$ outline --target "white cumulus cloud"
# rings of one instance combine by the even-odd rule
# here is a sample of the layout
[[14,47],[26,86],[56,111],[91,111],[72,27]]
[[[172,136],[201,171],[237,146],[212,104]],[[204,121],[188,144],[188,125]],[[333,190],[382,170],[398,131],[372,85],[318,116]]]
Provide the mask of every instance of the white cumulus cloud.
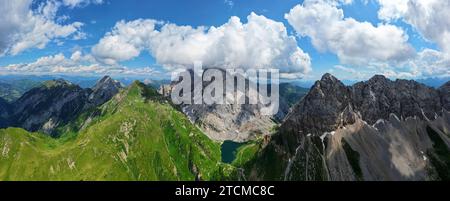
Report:
[[27,49],[34,48],[43,49],[49,42],[75,35],[81,33],[80,29],[83,23],[79,22],[75,22],[68,24],[62,24],[57,22],[57,11],[61,3],[54,1],[47,1],[40,3],[35,10],[31,9],[32,0],[16,0],[14,1],[0,1],[0,12],[2,16],[0,19],[0,56],[7,54],[17,55]]
[[424,38],[437,44],[438,44],[441,49],[446,52],[450,52],[450,1],[446,0],[378,0],[380,4],[380,9],[378,13],[380,19],[390,21],[400,19],[413,26]]
[[122,21],[117,23],[111,32],[106,34],[92,49],[93,56],[105,63],[111,64],[132,59],[140,55],[143,51],[147,51],[155,58],[157,63],[164,66],[168,70],[190,67],[197,61],[201,61],[205,67],[268,68],[279,68],[281,73],[293,75],[300,77],[311,71],[311,63],[309,55],[300,49],[294,36],[289,36],[283,23],[277,22],[252,12],[247,18],[247,23],[243,23],[238,17],[231,17],[228,22],[218,27],[203,27],[179,26],[175,24],[161,22],[149,19],[141,19],[128,22]]
[[426,76],[450,76],[450,1],[444,0],[428,0],[424,1],[420,0],[378,0],[380,7],[378,14],[379,18],[386,21],[392,21],[401,20],[415,28],[416,31],[427,41],[437,44],[440,50],[427,49],[421,50],[413,61],[409,62],[411,66],[419,70],[421,75]]
[[[415,56],[415,50],[408,42],[408,36],[401,28],[388,24],[379,24],[375,26],[368,22],[361,22],[351,18],[346,18],[342,9],[338,7],[337,1],[315,0],[306,0],[303,4],[295,6],[285,17],[299,35],[303,37],[307,37],[311,38],[312,43],[315,48],[322,52],[330,52],[336,54],[342,63],[356,65],[365,65],[376,62],[399,63],[406,61]],[[345,2],[343,3],[351,3],[351,1]]]
[[64,0],[62,1],[64,5],[70,8],[80,7],[85,6],[91,4],[103,4],[104,2],[104,0]]
[[417,58],[410,62],[410,66],[418,71],[422,77],[450,77],[450,56],[446,53],[439,51],[431,49],[425,49],[418,53]]
[[162,74],[153,67],[131,68],[119,65],[106,65],[99,63],[89,54],[84,54],[80,51],[75,51],[69,58],[61,53],[54,55],[46,56],[38,58],[36,61],[29,63],[11,64],[6,66],[0,67],[0,74],[66,74],[71,75],[75,74],[80,75],[93,75],[97,74],[106,75],[104,74],[113,75],[126,75],[149,76],[161,75]]

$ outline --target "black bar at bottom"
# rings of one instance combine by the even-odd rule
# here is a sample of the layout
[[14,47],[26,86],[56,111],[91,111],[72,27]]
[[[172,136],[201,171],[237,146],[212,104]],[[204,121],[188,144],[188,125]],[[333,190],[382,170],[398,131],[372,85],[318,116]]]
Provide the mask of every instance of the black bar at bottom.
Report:
[[335,198],[348,199],[357,198],[357,195],[362,195],[361,199],[365,200],[367,198],[383,200],[387,198],[394,198],[398,197],[399,199],[418,198],[423,197],[429,199],[434,196],[442,196],[446,197],[450,187],[449,183],[433,182],[0,182],[0,196],[10,194],[16,197],[25,196],[40,197],[44,198],[55,197],[63,198],[63,197],[83,199],[87,197],[92,198],[103,198],[108,197],[127,200],[131,198],[141,198],[138,200],[151,200],[155,199],[164,200],[293,200],[309,200],[312,198],[326,198],[331,199]]

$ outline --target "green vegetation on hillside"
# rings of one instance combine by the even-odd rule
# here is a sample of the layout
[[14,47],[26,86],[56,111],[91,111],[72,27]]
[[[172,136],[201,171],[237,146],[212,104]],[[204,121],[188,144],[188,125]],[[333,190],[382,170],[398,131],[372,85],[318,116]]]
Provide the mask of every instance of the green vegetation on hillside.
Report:
[[250,142],[246,143],[246,144],[241,146],[237,149],[235,159],[231,164],[237,167],[245,167],[246,164],[250,161],[251,161],[261,148],[262,144],[261,140],[256,140],[258,141]]
[[148,88],[136,81],[128,89],[121,92],[111,100],[96,110],[81,115],[77,120],[59,130],[65,131],[59,138],[52,138],[39,133],[32,133],[16,128],[11,128],[0,130],[0,180],[197,180],[234,180],[237,176],[237,170],[234,166],[221,163],[220,144],[211,140],[193,125],[189,121],[184,115],[156,93],[154,89]]

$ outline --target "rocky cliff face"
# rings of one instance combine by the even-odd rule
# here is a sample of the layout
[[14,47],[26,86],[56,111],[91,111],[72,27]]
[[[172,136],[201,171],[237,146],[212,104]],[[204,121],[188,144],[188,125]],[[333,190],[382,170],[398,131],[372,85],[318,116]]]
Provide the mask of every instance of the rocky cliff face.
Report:
[[[449,157],[445,153],[450,154],[450,118],[445,106],[448,99],[449,90],[445,85],[438,90],[425,86],[414,81],[399,80],[391,81],[382,76],[376,76],[366,82],[361,82],[351,86],[346,86],[330,74],[326,74],[320,81],[316,82],[307,96],[294,107],[272,140],[263,150],[250,172],[249,177],[253,179],[306,180],[415,180],[448,179]],[[277,165],[266,169],[260,168],[271,163]]]
[[[201,128],[208,136],[210,138],[217,141],[222,141],[229,140],[237,142],[242,142],[247,141],[261,135],[270,133],[270,131],[276,124],[271,116],[265,116],[260,113],[260,109],[263,105],[237,104],[216,104],[210,105],[204,104],[182,104],[181,107],[182,111],[190,120]],[[202,87],[204,88],[210,84],[210,82],[203,82],[201,77],[190,71],[193,80],[192,85],[192,102],[194,103],[194,97],[202,97],[202,90],[195,90],[195,87]],[[171,86],[162,86],[159,91],[167,96],[170,96],[172,88],[176,83],[172,83]],[[227,75],[225,71],[221,71],[223,76]],[[224,88],[224,98],[226,95],[226,88]],[[248,93],[244,99],[248,100]],[[248,84],[246,84],[246,90],[248,90]],[[224,84],[221,86],[226,86],[224,79]]]
[[[445,175],[449,172],[446,162],[448,156],[439,155],[436,148],[441,141],[448,141],[448,133],[438,128],[450,129],[449,113],[445,112],[441,117],[431,121],[427,121],[419,118],[409,118],[401,121],[397,116],[393,114],[386,120],[381,120],[375,125],[370,125],[359,118],[356,123],[343,128],[333,131],[333,135],[327,135],[325,144],[326,146],[323,157],[326,162],[329,180],[431,180],[450,179]],[[443,146],[448,150],[448,144]]]
[[238,142],[242,142],[247,141],[261,135],[270,133],[270,129],[274,127],[276,124],[271,118],[271,116],[267,116],[260,114],[258,105],[207,105],[201,104],[203,105],[184,105],[182,108],[183,112],[188,116],[190,120],[200,126],[205,133],[213,140],[221,141],[230,140]]
[[326,132],[330,132],[346,125],[353,124],[358,117],[371,124],[375,124],[380,119],[388,119],[390,114],[394,114],[401,118],[416,117],[432,119],[443,110],[439,91],[414,81],[400,80],[392,81],[382,76],[375,76],[366,82],[359,82],[352,86],[346,86],[336,78],[329,74],[325,74],[320,81],[317,81],[309,93],[293,110],[282,127],[288,129],[293,127],[295,132],[318,134]]
[[353,111],[351,102],[352,94],[350,89],[334,77],[329,74],[325,74],[321,81],[317,81],[310,91],[299,104],[295,105],[291,113],[290,113],[281,127],[281,131],[284,133],[296,133],[300,135],[306,135],[312,133],[322,133],[326,131],[333,130],[340,126],[353,123],[354,119],[350,113]]
[[[181,106],[183,113],[185,113],[192,122],[196,124],[213,140],[222,141],[229,140],[239,142],[244,142],[255,138],[259,136],[271,134],[272,130],[277,124],[279,122],[283,121],[284,117],[289,113],[292,96],[300,100],[304,95],[305,89],[287,84],[283,84],[279,86],[280,94],[279,110],[277,114],[270,116],[264,115],[260,112],[264,105],[258,104],[250,104],[246,103],[241,105],[237,104],[216,104],[212,105],[200,104],[185,104]],[[162,85],[159,90],[159,93],[165,96],[170,96],[172,87],[175,83],[170,84],[172,85]],[[196,83],[192,86],[207,86],[207,82]],[[248,90],[248,80],[246,80],[246,90]],[[248,93],[244,99],[248,100]],[[192,72],[191,76],[196,76]],[[201,78],[196,79],[201,81]]]
[[84,89],[76,85],[64,80],[59,80],[47,81],[41,86],[32,89],[24,94],[23,96],[13,103],[13,108],[8,118],[12,121],[6,126],[20,127],[33,132],[39,130],[49,134],[53,134],[55,128],[68,122],[76,118],[81,113],[92,108],[100,105],[112,98],[120,89],[120,84],[108,77],[103,77],[93,89]]
[[99,80],[96,84],[92,89],[92,91],[89,95],[88,100],[88,107],[94,107],[102,104],[106,102],[119,92],[119,90],[125,87],[123,84],[116,80],[113,80],[110,76],[106,76]]
[[21,127],[29,131],[35,131],[42,130],[47,133],[51,133],[53,128],[62,123],[66,122],[81,112],[87,100],[90,90],[85,90],[76,85],[63,80],[46,81],[42,86],[32,89],[26,93],[14,103],[14,110],[11,117],[14,121],[13,125],[16,127]]
[[435,117],[436,114],[441,112],[442,108],[439,91],[414,81],[402,80],[391,81],[383,76],[376,76],[366,82],[360,82],[351,87],[353,98],[352,102],[361,114],[364,120],[373,125],[379,119],[387,119],[391,113],[404,118],[417,116],[431,119]]

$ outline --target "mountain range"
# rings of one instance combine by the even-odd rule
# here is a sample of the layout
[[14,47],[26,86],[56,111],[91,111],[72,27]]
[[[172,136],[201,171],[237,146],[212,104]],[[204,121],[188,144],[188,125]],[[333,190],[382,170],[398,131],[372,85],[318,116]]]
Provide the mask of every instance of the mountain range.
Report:
[[[308,90],[288,84],[280,84],[280,106],[282,113],[272,116],[264,116],[257,113],[258,106],[206,105],[173,105],[167,95],[171,85],[163,85],[159,90],[137,81],[127,87],[107,76],[98,81],[93,88],[83,88],[64,80],[47,81],[25,93],[15,101],[9,102],[0,98],[0,129],[0,157],[0,180],[339,180],[450,180],[450,81],[435,89],[414,81],[404,80],[393,81],[378,75],[369,80],[348,86],[330,74],[326,74]],[[229,164],[221,161],[221,143],[227,140],[245,143],[237,149],[234,161]],[[232,132],[239,137],[227,138]]]
[[[72,107],[79,115],[68,124],[62,126],[63,133],[53,137],[41,132],[30,132],[20,128],[9,128],[0,130],[0,180],[216,180],[221,179],[218,175],[225,175],[223,172],[230,168],[225,164],[220,163],[220,145],[207,138],[201,131],[191,124],[187,118],[154,90],[138,81],[123,89],[107,102],[93,110],[85,109],[91,107],[90,103],[95,104],[104,97],[108,96],[109,87],[95,87],[90,94],[67,83],[59,81],[53,85],[60,94],[59,99],[64,100],[68,97],[78,97],[70,100],[78,107]],[[111,86],[117,86],[115,82],[111,82],[109,77],[99,82],[100,86],[107,82]],[[82,105],[76,104],[81,96],[88,101]],[[97,94],[95,88],[104,91]],[[42,90],[48,90],[39,88],[31,91]],[[30,97],[26,93],[23,97]],[[73,90],[69,94],[68,89]],[[59,118],[59,115],[51,117]]]
[[32,132],[38,131],[42,131],[47,134],[54,135],[55,128],[61,125],[66,124],[73,120],[80,114],[103,104],[117,94],[122,87],[120,83],[108,77],[104,77],[91,89],[84,89],[76,85],[62,79],[49,81],[45,82],[41,85],[32,89],[24,94],[17,100],[9,104],[9,111],[7,116],[9,120],[6,123],[6,127],[20,127]]
[[401,80],[392,81],[382,76],[375,76],[366,82],[360,82],[350,86],[346,86],[331,74],[326,74],[312,87],[310,91],[292,110],[281,125],[279,130],[265,146],[253,161],[247,165],[247,176],[253,180],[386,180],[448,180],[450,160],[449,144],[450,140],[450,117],[448,103],[449,88],[447,83],[438,89],[431,88],[413,81]]

